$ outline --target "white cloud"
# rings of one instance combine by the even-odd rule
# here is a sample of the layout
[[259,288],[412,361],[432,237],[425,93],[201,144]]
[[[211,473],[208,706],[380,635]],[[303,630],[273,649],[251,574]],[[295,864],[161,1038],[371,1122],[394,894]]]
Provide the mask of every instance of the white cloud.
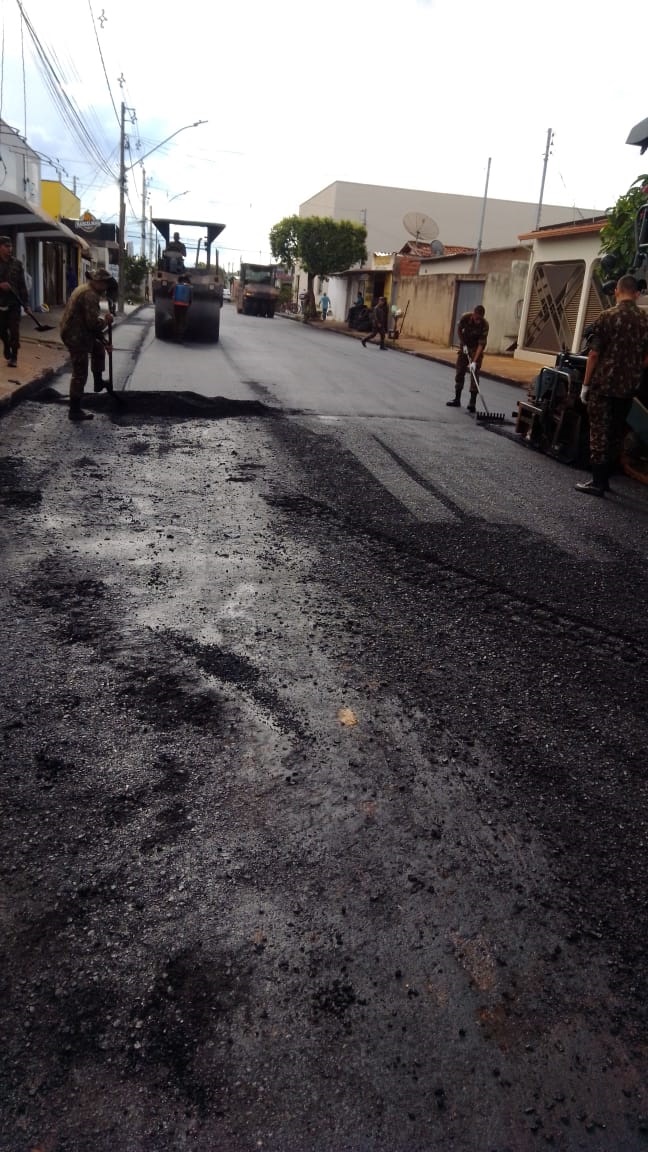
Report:
[[[331,0],[324,6],[308,0],[286,0],[279,6],[256,0],[194,0],[190,7],[162,10],[146,0],[93,0],[57,9],[47,0],[25,0],[24,7],[64,85],[114,172],[118,168],[120,101],[136,111],[137,123],[129,126],[130,162],[185,125],[202,118],[208,124],[182,132],[144,161],[154,214],[221,220],[227,225],[219,241],[222,263],[237,263],[241,254],[267,254],[269,226],[336,178],[482,196],[488,157],[492,158],[489,194],[494,197],[535,201],[539,193],[547,128],[555,130],[544,195],[545,202],[606,208],[648,164],[624,142],[631,127],[646,114],[635,70],[610,64],[628,58],[630,29],[644,26],[644,0],[626,0],[622,20],[601,23],[586,16],[582,6],[554,0],[526,9],[511,0],[465,0],[459,7],[447,0],[377,0],[368,7]],[[105,219],[117,219],[118,189],[78,147],[43,83],[25,30],[26,97],[24,101],[18,6],[5,5],[5,58],[2,115],[47,156],[60,160],[69,186],[76,176],[84,207]],[[129,174],[129,236],[138,241],[142,199],[141,166]]]

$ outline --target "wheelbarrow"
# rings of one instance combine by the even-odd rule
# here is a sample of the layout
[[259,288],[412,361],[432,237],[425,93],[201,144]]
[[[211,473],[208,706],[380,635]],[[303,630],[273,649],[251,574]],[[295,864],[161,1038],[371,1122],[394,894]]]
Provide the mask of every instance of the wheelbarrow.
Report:
[[401,315],[397,314],[394,317],[394,326],[388,333],[388,338],[394,341],[398,340],[403,328],[406,316],[409,306],[409,300],[408,300],[404,311]]

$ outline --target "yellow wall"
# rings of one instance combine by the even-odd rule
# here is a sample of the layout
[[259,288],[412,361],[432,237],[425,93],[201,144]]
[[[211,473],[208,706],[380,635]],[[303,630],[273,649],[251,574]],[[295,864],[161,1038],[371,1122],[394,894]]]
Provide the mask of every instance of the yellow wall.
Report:
[[65,218],[75,220],[80,219],[80,199],[58,181],[41,180],[41,206],[48,215],[56,219]]

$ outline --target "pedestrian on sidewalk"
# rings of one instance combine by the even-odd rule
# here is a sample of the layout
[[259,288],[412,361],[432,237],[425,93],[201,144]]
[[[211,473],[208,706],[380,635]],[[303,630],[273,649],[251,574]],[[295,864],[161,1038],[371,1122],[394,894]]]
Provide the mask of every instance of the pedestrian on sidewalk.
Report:
[[476,409],[477,388],[483,356],[487,345],[489,325],[485,318],[485,308],[480,303],[470,312],[463,313],[457,327],[460,348],[455,367],[455,397],[447,402],[447,406],[460,407],[466,372],[471,369],[470,382],[470,396],[467,411],[473,413]]
[[635,276],[625,275],[618,280],[615,289],[615,306],[603,312],[594,323],[588,341],[588,354],[580,399],[587,407],[589,421],[591,481],[576,484],[576,489],[583,493],[602,497],[609,488],[609,475],[618,463],[622,448],[625,427],[633,396],[641,386],[643,369],[648,366],[648,315],[637,306],[639,287]]
[[388,329],[389,317],[389,312],[387,302],[385,296],[380,296],[373,312],[373,319],[372,330],[369,336],[362,339],[362,346],[366,348],[367,343],[372,343],[377,335],[380,342],[380,350],[385,350],[385,337]]
[[29,307],[28,294],[24,271],[22,263],[13,257],[13,242],[10,236],[0,236],[0,334],[3,344],[4,355],[9,367],[16,367],[20,340],[20,327],[21,309]]
[[106,269],[98,269],[86,283],[75,288],[65,307],[60,326],[61,339],[70,353],[72,365],[72,375],[70,385],[69,418],[74,421],[90,420],[94,416],[82,409],[81,402],[88,375],[88,358],[90,357],[95,393],[105,387],[112,392],[109,382],[103,379],[103,371],[105,363],[105,346],[103,335],[106,329],[110,330],[113,323],[112,313],[101,311],[100,300],[111,277]]
[[320,305],[322,317],[322,320],[325,321],[331,304],[330,299],[325,292],[320,299]]

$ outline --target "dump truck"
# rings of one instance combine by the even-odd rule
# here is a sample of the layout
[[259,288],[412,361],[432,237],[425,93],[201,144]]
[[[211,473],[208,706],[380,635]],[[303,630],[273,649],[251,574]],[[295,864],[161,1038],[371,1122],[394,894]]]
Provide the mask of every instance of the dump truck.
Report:
[[[180,276],[186,277],[192,288],[192,302],[188,309],[184,339],[219,342],[220,314],[223,301],[223,284],[218,263],[218,251],[212,248],[213,241],[225,228],[225,224],[199,221],[175,221],[165,218],[156,218],[151,221],[165,242],[158,247],[158,258],[152,281],[152,297],[155,308],[155,334],[158,339],[173,338],[175,332],[173,292]],[[197,241],[193,263],[184,243],[176,239],[170,240],[172,227],[201,229],[201,235]],[[201,262],[201,249],[204,244],[203,259]]]
[[273,318],[279,296],[279,290],[276,284],[277,266],[247,263],[241,262],[238,282],[236,286],[236,307],[239,314],[259,316]]

